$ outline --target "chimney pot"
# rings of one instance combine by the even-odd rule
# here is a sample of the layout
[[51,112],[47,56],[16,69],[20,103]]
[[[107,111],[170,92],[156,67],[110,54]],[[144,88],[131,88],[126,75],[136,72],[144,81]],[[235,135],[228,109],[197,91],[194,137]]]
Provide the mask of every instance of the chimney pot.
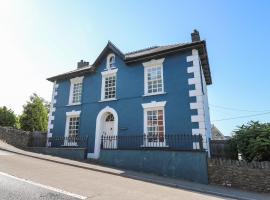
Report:
[[195,42],[200,41],[200,37],[199,30],[198,32],[195,28],[192,34],[191,32],[191,36],[192,42]]
[[84,67],[89,66],[89,62],[87,62],[83,60],[81,60],[81,61],[77,63],[77,69]]

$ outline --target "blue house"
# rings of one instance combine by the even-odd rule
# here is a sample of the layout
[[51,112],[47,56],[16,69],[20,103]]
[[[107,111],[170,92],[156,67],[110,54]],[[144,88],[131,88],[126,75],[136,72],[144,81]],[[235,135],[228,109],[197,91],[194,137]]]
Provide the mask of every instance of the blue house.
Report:
[[[211,126],[209,114],[207,91],[207,86],[212,84],[206,44],[205,40],[200,40],[199,32],[195,30],[191,35],[192,42],[161,46],[156,46],[128,53],[121,52],[113,43],[109,42],[92,65],[84,61],[79,61],[77,69],[46,79],[54,83],[49,117],[48,132],[47,138],[64,136],[69,137],[88,136],[88,158],[99,158],[101,146],[111,145],[114,149],[121,145],[121,141],[115,140],[102,142],[102,136],[110,137],[119,136],[136,136],[140,135],[155,136],[138,145],[154,148],[153,142],[158,142],[160,147],[168,147],[173,144],[172,140],[166,140],[166,136],[173,135],[201,135],[203,148],[209,152],[209,139],[211,135]],[[196,148],[197,142],[192,142],[190,148]],[[73,145],[78,145],[75,141]],[[48,145],[52,145],[49,141]]]

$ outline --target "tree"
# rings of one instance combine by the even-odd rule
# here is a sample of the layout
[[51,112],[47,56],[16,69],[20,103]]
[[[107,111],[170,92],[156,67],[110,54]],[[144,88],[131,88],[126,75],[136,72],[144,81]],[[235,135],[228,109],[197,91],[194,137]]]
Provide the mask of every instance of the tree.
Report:
[[3,106],[4,107],[0,107],[0,126],[6,126],[15,127],[16,125],[16,116],[12,110],[11,109],[7,109],[7,107]]
[[263,123],[251,121],[241,126],[235,131],[234,130],[233,140],[237,145],[238,151],[242,154],[242,158],[248,161],[270,161],[270,123]]
[[23,112],[19,119],[20,123],[20,128],[26,131],[45,131],[47,130],[48,120],[48,104],[45,100],[34,93],[34,94],[30,96],[30,101],[27,102],[23,107]]

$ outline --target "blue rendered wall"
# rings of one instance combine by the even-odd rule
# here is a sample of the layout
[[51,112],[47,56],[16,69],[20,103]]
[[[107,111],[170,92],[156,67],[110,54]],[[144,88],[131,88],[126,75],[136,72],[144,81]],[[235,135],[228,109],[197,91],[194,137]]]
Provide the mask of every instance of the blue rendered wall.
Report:
[[118,68],[117,77],[116,101],[100,102],[101,94],[101,86],[102,78],[101,73],[106,67],[106,57],[104,57],[98,67],[96,72],[84,76],[83,83],[82,104],[75,106],[68,106],[69,93],[70,87],[70,80],[58,81],[59,86],[57,92],[54,117],[52,130],[53,136],[63,136],[65,132],[66,112],[74,110],[81,110],[80,121],[80,136],[89,135],[89,152],[93,152],[94,146],[95,134],[96,118],[99,112],[108,105],[117,111],[119,121],[118,125],[119,135],[134,135],[143,134],[143,112],[142,103],[149,103],[152,101],[167,101],[165,108],[165,134],[191,134],[191,128],[198,128],[198,123],[191,123],[191,115],[197,114],[195,110],[190,110],[190,103],[196,99],[189,97],[189,90],[195,87],[188,85],[188,79],[191,75],[187,73],[187,67],[192,65],[186,62],[186,57],[192,54],[188,51],[172,55],[166,56],[163,64],[164,90],[166,94],[150,96],[144,96],[144,68],[141,62],[127,66],[121,58],[116,55],[116,67]]
[[121,168],[130,170],[139,171],[175,178],[183,179],[196,182],[207,184],[208,183],[207,152],[175,151],[149,150],[101,150],[99,162],[103,164]]

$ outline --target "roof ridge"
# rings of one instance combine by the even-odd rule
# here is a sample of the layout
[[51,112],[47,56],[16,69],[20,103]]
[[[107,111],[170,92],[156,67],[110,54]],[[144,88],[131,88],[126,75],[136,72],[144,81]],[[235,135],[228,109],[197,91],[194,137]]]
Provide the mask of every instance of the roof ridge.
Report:
[[153,46],[149,47],[137,50],[125,53],[125,55],[129,55],[135,53],[139,53],[140,52],[149,50],[160,47],[161,46]]

